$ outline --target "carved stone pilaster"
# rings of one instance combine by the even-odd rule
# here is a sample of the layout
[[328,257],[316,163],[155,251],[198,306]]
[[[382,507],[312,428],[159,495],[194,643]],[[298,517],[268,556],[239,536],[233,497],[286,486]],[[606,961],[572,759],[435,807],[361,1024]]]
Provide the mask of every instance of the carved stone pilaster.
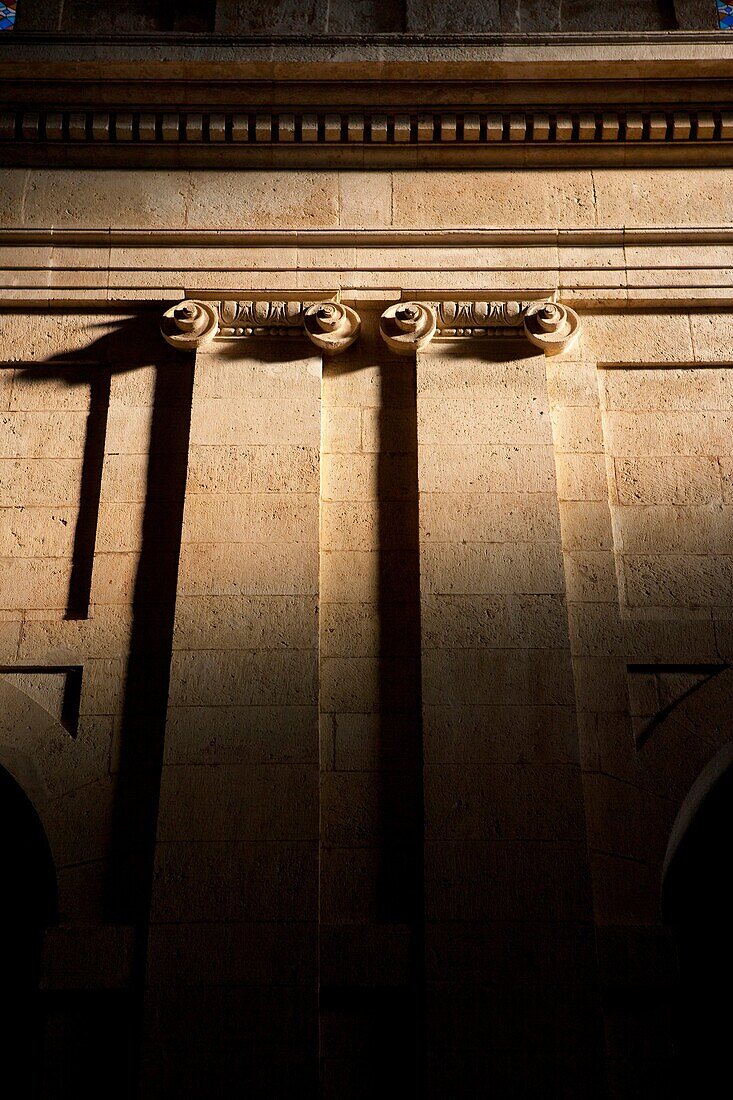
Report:
[[162,335],[170,345],[181,350],[194,350],[205,346],[216,340],[245,340],[254,338],[307,337],[324,355],[336,355],[354,343],[360,334],[361,320],[353,309],[335,301],[263,300],[184,301],[166,311],[161,322]]
[[575,311],[552,300],[508,301],[454,301],[444,300],[436,302],[413,302],[399,303],[388,308],[381,317],[380,332],[387,346],[396,354],[410,355],[426,347],[432,340],[441,341],[462,338],[525,338],[551,356],[570,349],[580,333],[580,319]]
[[399,355],[412,355],[428,345],[435,335],[437,328],[437,315],[432,305],[418,302],[396,303],[385,311],[380,320],[380,334],[390,350]]

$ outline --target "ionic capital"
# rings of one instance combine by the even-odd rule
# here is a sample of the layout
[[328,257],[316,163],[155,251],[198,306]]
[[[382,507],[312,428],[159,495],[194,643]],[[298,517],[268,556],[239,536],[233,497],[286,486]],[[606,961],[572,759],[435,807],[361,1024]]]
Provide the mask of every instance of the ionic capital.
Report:
[[580,318],[574,310],[555,301],[546,300],[498,301],[483,300],[465,301],[405,302],[392,305],[383,313],[380,323],[381,335],[390,350],[398,354],[409,355],[426,348],[430,342],[468,338],[525,338],[548,355],[555,355],[569,349],[577,339],[580,331]]
[[362,321],[353,309],[337,301],[283,301],[265,299],[261,300],[227,300],[217,301],[185,300],[164,312],[161,324],[162,335],[171,346],[183,351],[200,349],[215,341],[249,340],[255,338],[306,337],[325,355],[336,355],[348,348],[359,336]]

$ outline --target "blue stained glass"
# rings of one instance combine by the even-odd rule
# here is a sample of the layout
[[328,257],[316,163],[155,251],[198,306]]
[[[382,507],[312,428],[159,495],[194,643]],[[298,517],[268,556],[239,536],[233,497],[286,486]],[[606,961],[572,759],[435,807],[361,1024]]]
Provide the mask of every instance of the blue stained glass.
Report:
[[719,25],[719,29],[733,29],[733,5],[723,2],[723,0],[716,0]]
[[0,0],[0,32],[5,31],[12,30],[14,26],[16,13],[16,0]]

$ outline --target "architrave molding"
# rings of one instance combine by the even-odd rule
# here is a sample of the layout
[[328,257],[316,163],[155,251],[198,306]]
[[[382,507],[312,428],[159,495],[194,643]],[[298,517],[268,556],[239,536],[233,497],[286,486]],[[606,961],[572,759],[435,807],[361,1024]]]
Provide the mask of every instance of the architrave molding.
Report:
[[[425,301],[512,297],[544,301],[554,294],[565,304],[581,310],[732,309],[733,279],[728,258],[733,250],[733,226],[552,229],[548,228],[358,229],[144,229],[0,228],[0,307],[30,309],[103,306],[113,310],[135,303],[135,308],[159,308],[158,302],[174,304],[186,298],[220,301],[249,298],[255,300],[339,300],[358,309],[363,302]],[[383,250],[379,269],[374,271],[374,248]],[[278,289],[273,289],[270,272],[277,271]],[[262,327],[252,319],[239,327]]]
[[[548,229],[347,229],[87,229],[67,228],[0,229],[0,304],[2,308],[49,309],[69,307],[152,308],[163,300],[172,305],[185,298],[221,301],[237,298],[339,300],[358,309],[367,301],[503,298],[546,299],[555,293],[564,304],[583,310],[732,309],[733,279],[729,260],[733,249],[733,227],[668,227]],[[382,251],[379,271],[374,271],[374,248]],[[276,270],[278,289],[273,289],[271,276]]]
[[108,227],[91,228],[63,227],[0,227],[0,247],[64,246],[74,248],[102,248],[247,247],[287,247],[374,246],[397,247],[403,246],[431,248],[443,246],[462,248],[473,246],[519,248],[553,246],[568,248],[624,247],[628,245],[669,247],[680,244],[733,247],[733,225],[712,226],[670,226],[546,228],[515,228],[459,227],[443,229],[385,228],[285,228],[281,229],[173,228],[130,228]]

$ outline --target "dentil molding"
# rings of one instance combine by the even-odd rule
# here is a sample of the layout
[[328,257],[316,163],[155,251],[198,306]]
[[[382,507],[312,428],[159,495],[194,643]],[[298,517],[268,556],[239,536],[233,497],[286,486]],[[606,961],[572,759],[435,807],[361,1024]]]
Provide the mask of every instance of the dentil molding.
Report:
[[463,34],[458,15],[455,30],[438,34],[250,36],[181,34],[97,35],[18,32],[0,35],[0,153],[4,165],[173,167],[303,167],[327,165],[344,168],[508,165],[527,166],[733,164],[733,62],[727,33],[706,32],[480,35]]
[[721,105],[703,109],[628,110],[624,109],[588,110],[580,106],[558,111],[516,109],[504,111],[478,110],[466,111],[450,105],[429,111],[413,104],[402,113],[373,110],[326,112],[317,110],[271,112],[257,108],[248,112],[176,111],[134,111],[121,106],[113,110],[71,110],[55,105],[27,110],[0,110],[0,141],[5,143],[138,146],[142,150],[157,145],[205,146],[338,145],[462,145],[604,143],[620,144],[691,143],[725,143],[733,140],[733,112]]
[[694,159],[696,163],[730,163],[733,150],[733,111],[718,103],[711,109],[684,109],[684,104],[663,110],[585,109],[580,105],[557,111],[524,109],[467,111],[457,107],[427,109],[409,103],[403,111],[388,113],[382,109],[332,112],[317,110],[270,112],[256,108],[248,112],[129,110],[122,103],[113,110],[68,110],[59,104],[33,105],[31,110],[5,109],[0,101],[0,148],[7,164],[82,166],[273,166],[287,167],[337,163],[345,156],[385,166],[423,167],[431,165],[509,164],[617,164],[620,147],[628,163],[667,163]]

